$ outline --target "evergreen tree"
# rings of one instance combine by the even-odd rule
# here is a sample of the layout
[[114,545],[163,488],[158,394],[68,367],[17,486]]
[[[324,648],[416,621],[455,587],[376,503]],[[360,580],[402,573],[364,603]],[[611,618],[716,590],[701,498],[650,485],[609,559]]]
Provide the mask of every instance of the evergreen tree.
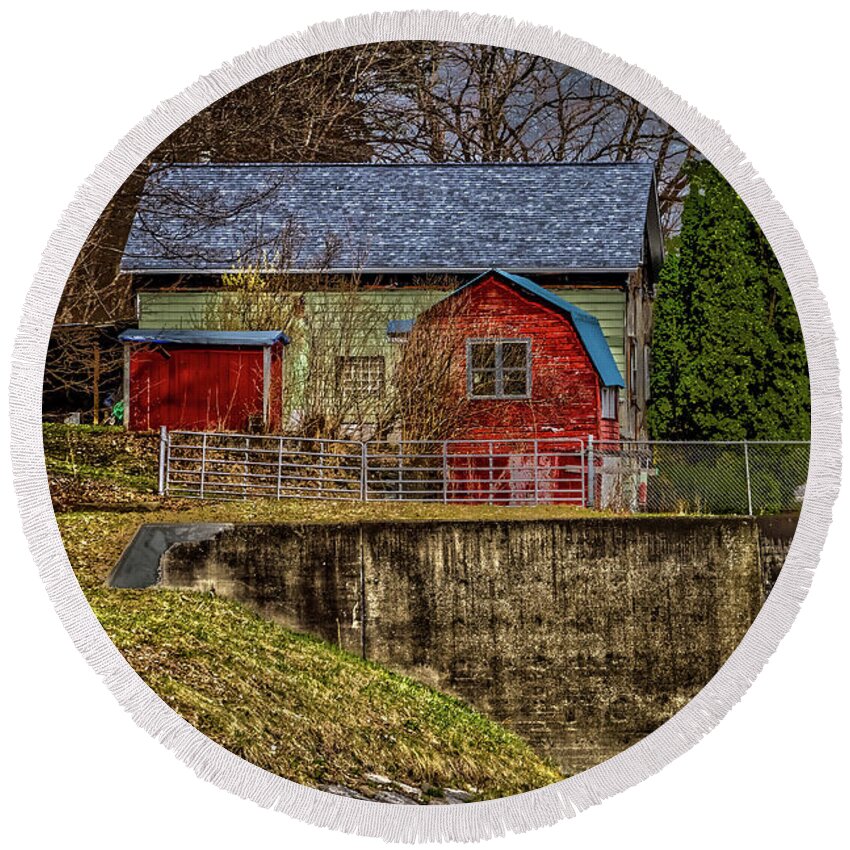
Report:
[[810,402],[806,355],[799,321],[787,283],[767,240],[742,200],[709,162],[701,160],[690,167],[690,190],[683,207],[681,232],[671,244],[658,284],[653,337],[652,404],[648,415],[652,436],[658,439],[807,439],[810,431]]

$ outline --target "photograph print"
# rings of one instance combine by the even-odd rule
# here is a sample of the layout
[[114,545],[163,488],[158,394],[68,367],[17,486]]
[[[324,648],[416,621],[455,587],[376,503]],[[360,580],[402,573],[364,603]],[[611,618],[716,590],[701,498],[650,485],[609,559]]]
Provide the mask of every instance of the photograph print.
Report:
[[705,155],[643,104],[595,77],[541,56],[478,44],[402,41],[367,44],[317,55],[256,78],[192,117],[141,161],[98,218],[67,281],[52,330],[43,386],[43,441],[58,528],[82,591],[110,639],[153,691],[208,738],[264,770],[330,794],[390,804],[465,805],[537,789],[592,768],[635,744],[683,708],[717,672],[747,632],[782,569],[805,495],[811,425],[807,358],[797,313],[779,262],[749,209]]

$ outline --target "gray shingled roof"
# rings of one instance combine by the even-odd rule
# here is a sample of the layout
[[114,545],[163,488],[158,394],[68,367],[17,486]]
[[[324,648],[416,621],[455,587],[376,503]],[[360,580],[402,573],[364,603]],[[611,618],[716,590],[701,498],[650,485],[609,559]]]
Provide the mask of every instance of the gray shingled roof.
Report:
[[[188,164],[153,168],[121,260],[123,272],[226,271],[254,264],[260,255],[276,265],[291,269],[436,270],[480,270],[495,266],[514,271],[600,269],[629,270],[641,265],[645,230],[656,255],[660,252],[652,163],[610,164],[407,164],[403,165],[285,164]],[[281,233],[287,234],[284,251],[290,258],[280,261]]]

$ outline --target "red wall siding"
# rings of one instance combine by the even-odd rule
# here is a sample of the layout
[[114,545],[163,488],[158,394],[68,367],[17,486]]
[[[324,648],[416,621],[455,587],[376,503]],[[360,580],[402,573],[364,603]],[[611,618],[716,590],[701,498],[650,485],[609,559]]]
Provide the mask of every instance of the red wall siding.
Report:
[[[527,338],[531,340],[532,375],[531,398],[520,400],[469,400],[465,402],[464,425],[459,436],[465,439],[551,438],[584,439],[591,435],[598,439],[603,435],[599,378],[572,324],[568,318],[546,306],[525,298],[497,279],[492,278],[467,291],[462,304],[444,320],[452,324],[462,350],[457,360],[464,368],[457,373],[458,393],[466,397],[466,366],[465,339],[474,337]],[[610,438],[610,426],[605,422],[604,437]],[[434,311],[438,321],[441,313]]]
[[[156,346],[134,348],[130,355],[130,416],[129,427],[133,430],[149,430],[164,425],[170,428],[197,430],[226,430],[243,431],[247,428],[249,415],[263,413],[263,348]],[[280,410],[280,383],[279,378],[276,385],[277,404],[272,400],[271,411]],[[279,360],[276,371],[280,374]]]
[[617,441],[620,439],[620,430],[618,420],[612,419],[602,419],[601,422],[599,438],[602,440]]

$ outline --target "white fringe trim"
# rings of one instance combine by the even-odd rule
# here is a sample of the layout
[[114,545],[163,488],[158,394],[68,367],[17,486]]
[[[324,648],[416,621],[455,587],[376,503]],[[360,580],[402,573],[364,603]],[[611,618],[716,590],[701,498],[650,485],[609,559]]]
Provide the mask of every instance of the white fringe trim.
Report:
[[[840,478],[840,406],[834,334],[828,309],[817,286],[815,272],[797,232],[763,180],[716,122],[709,120],[642,70],[579,40],[545,28],[498,17],[430,11],[378,13],[319,25],[238,57],[159,106],[120,142],[79,190],[50,239],[25,304],[14,351],[11,388],[13,470],[24,529],[51,600],[76,646],[135,720],[203,778],[239,796],[313,824],[394,841],[470,841],[544,826],[573,815],[647,778],[698,742],[744,694],[792,623],[808,589],[829,524]],[[495,801],[453,806],[422,807],[394,806],[347,799],[302,786],[262,770],[217,745],[176,714],[139,677],[109,640],[80,590],[62,544],[51,503],[43,457],[40,413],[44,362],[51,325],[65,281],[93,223],[133,168],[173,130],[218,98],[272,69],[328,50],[376,41],[420,39],[483,43],[513,48],[548,57],[603,79],[644,103],[694,143],[720,170],[746,202],[769,239],[787,277],[802,322],[811,376],[813,428],[811,462],[804,507],[793,543],[774,590],[740,645],[704,689],[669,721],[628,750],[587,771],[543,789]]]

